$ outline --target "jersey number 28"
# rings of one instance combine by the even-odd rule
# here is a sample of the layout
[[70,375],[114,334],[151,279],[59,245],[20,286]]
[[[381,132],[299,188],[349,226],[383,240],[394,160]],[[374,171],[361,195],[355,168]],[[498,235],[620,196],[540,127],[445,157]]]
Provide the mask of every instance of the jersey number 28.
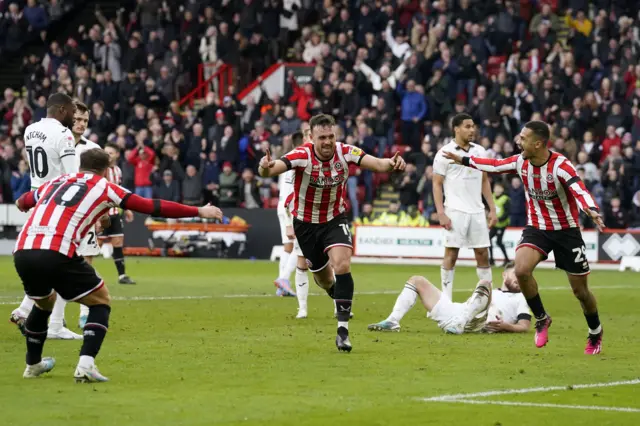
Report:
[[43,178],[47,176],[49,171],[46,151],[40,146],[35,147],[35,149],[31,146],[27,146],[26,149],[29,159],[29,165],[31,172],[31,176],[34,177]]

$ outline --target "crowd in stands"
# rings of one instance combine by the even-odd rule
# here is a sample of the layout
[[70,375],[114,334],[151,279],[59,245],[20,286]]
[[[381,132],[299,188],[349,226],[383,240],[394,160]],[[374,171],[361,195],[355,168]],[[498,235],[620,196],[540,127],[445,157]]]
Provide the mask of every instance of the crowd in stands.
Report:
[[[290,148],[290,135],[314,114],[321,112],[335,115],[340,125],[340,140],[362,147],[368,153],[380,156],[400,151],[410,164],[402,176],[378,176],[352,168],[348,196],[353,217],[363,221],[383,182],[392,184],[400,197],[398,208],[411,218],[419,210],[430,223],[436,223],[432,193],[433,158],[438,149],[450,139],[449,117],[458,112],[470,112],[478,126],[477,141],[496,159],[519,152],[514,140],[524,122],[542,118],[552,125],[551,148],[569,157],[604,210],[606,225],[617,229],[640,225],[640,19],[634,0],[445,0],[429,1],[407,0],[186,0],[182,1],[136,0],[110,19],[97,12],[99,24],[78,28],[77,34],[63,45],[53,42],[45,58],[25,57],[24,73],[27,97],[20,98],[9,89],[0,104],[3,202],[10,202],[23,188],[22,178],[28,174],[21,159],[23,129],[29,122],[42,118],[47,95],[62,90],[91,106],[89,138],[100,144],[113,143],[121,147],[124,185],[139,193],[195,204],[216,201],[223,206],[272,207],[277,183],[256,178],[256,166],[268,147],[277,154]],[[315,68],[310,82],[298,85],[293,72],[287,76],[283,95],[240,101],[236,93],[278,60],[306,63]],[[238,77],[223,99],[210,92],[201,108],[179,107],[177,100],[196,84],[199,63],[232,64]],[[493,177],[504,184],[510,200],[510,225],[523,226],[526,219],[524,188],[517,177]]]

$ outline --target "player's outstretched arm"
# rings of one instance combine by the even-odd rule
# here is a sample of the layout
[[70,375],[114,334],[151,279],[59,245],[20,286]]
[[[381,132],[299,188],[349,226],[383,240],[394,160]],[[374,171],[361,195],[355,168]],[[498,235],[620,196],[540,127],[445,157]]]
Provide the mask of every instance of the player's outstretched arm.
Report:
[[158,217],[172,218],[195,217],[214,219],[222,219],[222,211],[218,208],[209,204],[202,207],[189,206],[174,202],[157,199],[149,199],[141,197],[135,194],[128,194],[122,201],[120,205],[123,208]]
[[363,168],[371,171],[380,173],[397,171],[401,171],[405,169],[406,164],[403,158],[399,156],[399,152],[395,152],[397,153],[391,158],[379,158],[369,155],[365,155],[361,160],[359,165]]
[[260,161],[258,170],[258,174],[262,177],[272,177],[277,176],[287,171],[289,168],[286,163],[282,160],[275,159],[277,160],[272,159],[271,154],[269,149],[267,149],[266,154]]
[[27,212],[36,205],[40,197],[52,181],[51,181],[44,184],[37,189],[27,192],[21,195],[15,203],[18,209],[22,212]]
[[522,333],[529,331],[531,324],[530,319],[519,319],[517,323],[513,324],[505,322],[499,317],[494,321],[488,321],[485,327],[486,331],[495,332]]
[[489,173],[500,174],[507,174],[516,172],[519,155],[515,155],[504,159],[495,159],[472,156],[468,157],[463,157],[450,152],[443,152],[442,155],[446,158],[457,164],[459,164]]

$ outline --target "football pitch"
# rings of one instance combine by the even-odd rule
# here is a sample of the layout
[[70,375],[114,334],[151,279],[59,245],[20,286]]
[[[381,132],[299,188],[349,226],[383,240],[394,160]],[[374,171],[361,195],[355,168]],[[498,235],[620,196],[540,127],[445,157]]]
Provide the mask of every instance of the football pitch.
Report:
[[[562,272],[542,269],[537,274],[545,307],[554,317],[547,348],[535,349],[532,333],[517,335],[444,335],[426,315],[419,301],[403,321],[401,333],[376,333],[367,331],[367,325],[387,317],[406,279],[415,274],[424,275],[439,284],[439,268],[424,266],[353,265],[356,293],[350,331],[354,348],[351,354],[339,353],[334,344],[336,324],[331,301],[312,282],[308,320],[296,320],[296,298],[275,298],[272,281],[277,270],[277,263],[238,261],[127,258],[128,273],[139,283],[135,286],[118,286],[112,261],[99,260],[95,266],[105,279],[114,297],[109,332],[96,363],[111,382],[97,385],[75,384],[72,377],[80,345],[79,341],[48,341],[43,355],[56,357],[57,367],[48,375],[32,380],[23,379],[25,341],[12,324],[5,322],[23,294],[10,257],[1,257],[0,266],[0,350],[0,401],[2,425],[282,425],[543,425],[640,425],[640,340],[637,333],[640,322],[640,274],[596,271],[590,276],[605,331],[603,353],[589,358],[583,354],[587,331],[585,321]],[[473,268],[457,268],[454,300],[466,300],[477,279]],[[77,331],[78,305],[72,304],[67,307],[67,323]],[[498,282],[500,270],[494,268],[494,281]]]

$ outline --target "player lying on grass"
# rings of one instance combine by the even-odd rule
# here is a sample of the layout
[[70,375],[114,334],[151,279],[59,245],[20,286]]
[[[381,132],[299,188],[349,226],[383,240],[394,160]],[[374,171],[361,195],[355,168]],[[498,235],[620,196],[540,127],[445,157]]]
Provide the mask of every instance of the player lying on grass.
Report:
[[465,303],[455,303],[450,300],[447,294],[442,292],[424,277],[416,276],[409,279],[397,300],[393,310],[388,318],[378,323],[369,325],[368,329],[374,331],[400,331],[400,321],[413,306],[419,296],[424,306],[428,312],[427,316],[437,322],[439,327],[448,333],[457,334],[476,332],[526,332],[530,329],[531,317],[526,301],[520,290],[515,274],[514,263],[508,263],[503,273],[503,284],[501,288],[491,290],[491,283],[483,280],[479,282],[471,297]]
[[84,327],[83,342],[74,376],[78,382],[103,382],[109,380],[96,369],[95,360],[107,332],[111,308],[109,292],[104,282],[95,271],[77,252],[79,244],[97,221],[114,206],[156,216],[176,218],[183,217],[222,218],[222,212],[214,206],[195,207],[159,200],[153,200],[140,197],[119,186],[108,181],[105,177],[110,164],[109,154],[100,149],[92,149],[81,153],[80,173],[65,174],[50,181],[34,191],[23,194],[15,204],[24,212],[34,208],[18,237],[14,253],[14,264],[23,284],[26,295],[34,300],[35,304],[25,322],[27,352],[24,378],[33,378],[51,370],[55,364],[54,358],[42,358],[42,351],[47,337],[48,321],[58,293],[65,300],[77,302],[89,307],[87,322]]

